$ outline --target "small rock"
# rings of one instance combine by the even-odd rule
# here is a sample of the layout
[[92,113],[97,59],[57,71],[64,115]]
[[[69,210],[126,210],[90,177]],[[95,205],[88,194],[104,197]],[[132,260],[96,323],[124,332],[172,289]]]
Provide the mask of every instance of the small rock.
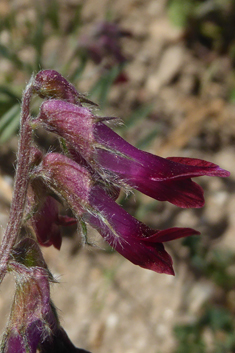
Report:
[[167,17],[163,17],[158,20],[153,22],[153,24],[151,24],[149,28],[149,32],[151,39],[163,42],[166,44],[167,43],[177,42],[182,37],[183,31],[182,29],[172,26],[168,18]]

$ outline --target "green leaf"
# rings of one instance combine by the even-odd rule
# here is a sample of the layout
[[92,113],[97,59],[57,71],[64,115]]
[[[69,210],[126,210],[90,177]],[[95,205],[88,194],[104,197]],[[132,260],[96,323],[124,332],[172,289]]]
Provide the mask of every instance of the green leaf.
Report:
[[46,17],[48,18],[52,25],[55,30],[59,30],[60,28],[59,14],[60,6],[58,1],[56,0],[50,0],[49,2],[48,0],[46,7],[47,5],[47,10]]
[[4,94],[10,98],[18,101],[20,100],[20,98],[6,86],[2,85],[0,85],[0,93]]
[[112,85],[116,79],[123,69],[123,65],[119,65],[113,67],[106,73],[101,76],[101,77],[95,84],[92,88],[89,94],[90,98],[92,96],[98,96],[98,102],[102,110],[107,102],[108,95]]
[[15,53],[10,52],[10,51],[7,47],[2,44],[0,44],[0,56],[2,56],[15,64],[15,66],[19,69],[23,69],[24,65],[22,62]]
[[147,105],[143,105],[138,108],[125,120],[125,124],[124,126],[125,128],[129,128],[134,125],[139,121],[144,119],[151,113],[153,106],[152,104],[145,104]]
[[19,127],[20,117],[20,105],[16,104],[7,112],[1,117],[0,122],[0,144],[2,144],[6,142],[11,136],[15,134]]

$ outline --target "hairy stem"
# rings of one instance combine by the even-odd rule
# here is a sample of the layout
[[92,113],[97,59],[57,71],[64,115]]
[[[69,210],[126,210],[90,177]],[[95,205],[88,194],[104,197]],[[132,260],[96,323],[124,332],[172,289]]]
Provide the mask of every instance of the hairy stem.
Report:
[[32,93],[32,85],[30,81],[23,95],[21,114],[20,133],[17,162],[17,166],[15,179],[13,196],[9,219],[2,241],[0,248],[0,284],[3,279],[7,271],[7,267],[10,259],[12,248],[14,245],[19,234],[21,228],[24,210],[29,179],[30,150],[32,138],[32,129],[29,123],[30,121],[30,104]]

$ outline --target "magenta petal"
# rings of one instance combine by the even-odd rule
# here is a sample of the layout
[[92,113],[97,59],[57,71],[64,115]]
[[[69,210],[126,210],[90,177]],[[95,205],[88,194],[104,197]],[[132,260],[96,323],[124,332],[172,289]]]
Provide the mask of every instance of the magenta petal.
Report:
[[[97,158],[100,164],[106,169],[114,174],[114,181],[117,174],[122,181],[122,182],[159,201],[168,201],[179,207],[186,208],[198,208],[204,205],[203,189],[189,178],[169,178],[165,180],[158,180],[150,174],[155,175],[158,167],[156,162],[155,170],[152,170],[147,163],[148,153],[140,151],[142,154],[146,154],[146,165],[145,167],[137,161],[125,158],[121,156],[116,156],[108,151],[102,150],[98,150],[97,154]],[[149,155],[153,157],[157,156]]]
[[182,208],[199,208],[204,206],[203,188],[197,184],[190,179],[184,179],[180,180],[176,179],[172,180],[169,180],[156,183],[151,182],[144,184],[141,183],[140,186],[142,188],[136,188],[147,195],[156,199],[160,201],[166,201],[170,202],[175,205]]
[[160,230],[156,233],[144,239],[145,242],[166,242],[184,237],[190,236],[193,235],[200,235],[200,232],[197,231],[191,228],[182,228],[174,227],[176,228],[171,228],[164,230]]
[[[195,159],[176,157],[166,159],[138,149],[128,143],[107,126],[102,123],[96,123],[94,132],[95,138],[100,147],[101,151],[99,150],[97,158],[103,167],[111,170],[114,169],[114,172],[124,174],[125,170],[121,163],[125,163],[124,159],[126,159],[126,164],[129,164],[129,169],[125,172],[130,174],[130,178],[145,177],[143,176],[150,178],[155,181],[163,181],[163,180],[192,178],[204,175],[212,176],[221,176],[222,170],[225,176],[228,176],[228,172],[224,171],[215,164],[206,161]],[[100,151],[104,154],[103,150],[108,152],[103,158]],[[116,158],[113,157],[116,151]],[[112,158],[114,162],[110,162]]]
[[191,207],[196,208],[202,207],[204,204],[203,189],[198,185],[190,180],[191,178],[204,175],[225,177],[230,174],[213,163],[197,159],[184,158],[176,157],[165,159],[137,149],[129,144],[113,131],[103,124],[100,123],[95,125],[95,135],[98,145],[96,157],[97,161],[107,172],[117,176],[125,183],[145,194],[160,201],[168,201],[180,207],[187,208]]
[[225,177],[229,177],[231,173],[221,168],[217,165],[213,163],[203,160],[199,159],[182,157],[167,157],[167,160],[171,160],[171,161],[179,163],[184,165],[188,165],[205,168],[208,168],[208,170],[206,174],[204,175],[210,176]]
[[52,245],[59,250],[61,246],[62,240],[61,232],[59,226],[58,203],[55,199],[50,196],[47,196],[44,203],[39,211],[33,215],[33,217],[29,220],[33,228],[39,244],[48,247]]
[[164,249],[162,242],[167,241],[194,234],[198,234],[198,232],[189,228],[173,228],[162,231],[153,230],[137,220],[130,215],[112,200],[108,198],[106,194],[99,188],[94,188],[91,193],[89,200],[97,212],[97,217],[90,214],[86,215],[88,222],[99,231],[106,241],[122,255],[135,264],[148,269],[161,273],[173,274],[172,260],[168,253]]
[[40,340],[44,339],[43,338],[43,334],[42,333],[45,328],[43,323],[42,320],[38,320],[32,323],[31,323],[27,329],[27,331],[26,335],[28,339],[28,345],[31,349],[32,352],[37,352],[37,348],[39,344]]
[[43,326],[41,321],[37,319],[37,321],[29,325],[29,326],[26,330],[26,332],[22,334],[19,329],[13,328],[4,338],[3,336],[3,341],[5,340],[4,344],[1,351],[3,353],[26,353],[30,352],[31,353],[36,353],[38,345],[40,341],[40,339],[43,339],[43,333],[42,335]]
[[[161,273],[169,274],[173,275],[174,271],[172,265],[172,260],[169,254],[165,251],[162,243],[158,242],[154,243],[150,242],[146,242],[144,238],[134,236],[136,232],[130,228],[129,230],[129,234],[127,234],[125,239],[120,232],[123,227],[123,224],[121,225],[116,223],[114,218],[112,225],[108,225],[100,218],[90,215],[87,215],[87,220],[92,227],[96,228],[105,240],[117,251],[123,256],[134,264],[144,268],[152,270],[156,272]],[[119,225],[121,226],[119,231]],[[139,236],[141,235],[139,230]]]

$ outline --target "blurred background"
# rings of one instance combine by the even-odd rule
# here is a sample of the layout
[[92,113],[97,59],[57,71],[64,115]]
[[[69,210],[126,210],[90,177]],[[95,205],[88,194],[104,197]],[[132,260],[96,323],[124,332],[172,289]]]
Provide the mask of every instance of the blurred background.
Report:
[[[136,267],[101,243],[97,234],[90,229],[89,235],[98,245],[93,248],[81,248],[77,232],[65,233],[61,251],[50,248],[42,249],[50,268],[61,283],[52,286],[52,297],[59,310],[62,324],[74,343],[95,353],[142,353],[144,349],[149,353],[235,353],[235,216],[235,166],[234,162],[235,120],[235,0],[65,0],[0,0],[0,212],[1,234],[6,225],[11,200],[18,138],[20,103],[23,90],[31,75],[42,69],[55,69],[72,82],[79,92],[87,94],[88,98],[99,104],[101,115],[120,117],[125,123],[116,129],[119,134],[137,147],[162,156],[179,156],[201,158],[218,164],[231,172],[231,178],[225,179],[203,177],[197,180],[204,187],[206,203],[205,208],[194,210],[183,210],[169,204],[158,202],[136,192],[128,196],[121,195],[119,201],[128,212],[151,227],[162,229],[174,226],[192,227],[201,231],[201,235],[167,244],[166,248],[173,257],[176,277],[161,275]],[[2,332],[7,319],[14,292],[13,280],[8,275],[0,289],[0,332]],[[38,132],[36,137],[40,145],[47,150],[55,140],[43,132]],[[38,105],[36,101],[32,107],[33,113],[37,114]]]

